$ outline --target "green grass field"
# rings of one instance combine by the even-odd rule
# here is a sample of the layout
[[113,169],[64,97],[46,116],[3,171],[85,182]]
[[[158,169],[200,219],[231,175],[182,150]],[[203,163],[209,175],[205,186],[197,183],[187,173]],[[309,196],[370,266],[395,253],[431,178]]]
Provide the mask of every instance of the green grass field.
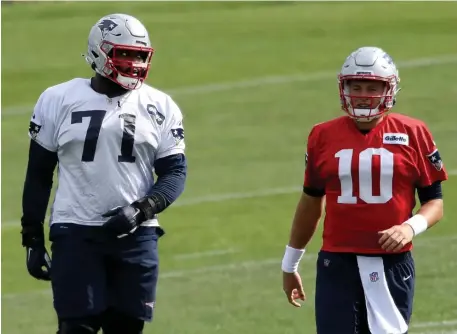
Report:
[[457,42],[457,4],[443,2],[389,3],[169,3],[69,2],[2,5],[2,316],[2,334],[49,334],[55,332],[55,319],[49,285],[30,278],[25,268],[25,253],[20,244],[19,221],[21,214],[21,197],[29,142],[27,131],[33,105],[44,88],[75,77],[86,77],[92,75],[80,54],[85,51],[89,30],[97,19],[110,12],[125,12],[138,17],[148,28],[156,50],[148,83],[172,94],[184,112],[189,162],[189,175],[186,191],[176,204],[160,217],[167,234],[160,242],[161,272],[154,322],[147,326],[145,333],[177,334],[250,333],[269,334],[314,333],[313,298],[316,254],[320,245],[320,232],[315,238],[301,266],[305,289],[309,299],[300,310],[290,307],[282,291],[280,262],[302,181],[306,137],[312,125],[340,115],[336,76],[346,56],[360,45],[374,45],[384,47],[399,65],[403,86],[395,111],[425,119],[432,131],[450,175],[445,185],[445,217],[440,224],[417,239],[415,253],[418,275],[412,334],[457,333],[457,175]]

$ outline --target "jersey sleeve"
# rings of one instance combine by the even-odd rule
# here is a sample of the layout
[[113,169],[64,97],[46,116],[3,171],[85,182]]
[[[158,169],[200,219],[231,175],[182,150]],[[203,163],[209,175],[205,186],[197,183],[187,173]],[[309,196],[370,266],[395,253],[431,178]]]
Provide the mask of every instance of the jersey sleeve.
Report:
[[160,142],[158,148],[157,159],[176,154],[185,153],[184,127],[183,122],[183,116],[181,111],[177,104],[169,97],[168,97],[166,105],[164,126],[162,130]]
[[428,128],[424,124],[417,131],[418,151],[417,168],[419,176],[418,187],[427,187],[438,181],[444,181],[448,179],[448,176],[441,157],[438,149]]
[[55,152],[57,151],[57,142],[55,133],[56,131],[56,125],[54,120],[56,111],[57,103],[56,99],[47,91],[44,91],[40,96],[34,108],[33,114],[30,121],[28,135],[33,140],[41,146],[50,151]]
[[305,188],[311,189],[315,192],[323,192],[325,188],[324,181],[320,178],[317,167],[318,155],[317,147],[318,137],[318,130],[314,126],[308,137],[307,144],[307,151],[305,157],[305,162],[304,187]]

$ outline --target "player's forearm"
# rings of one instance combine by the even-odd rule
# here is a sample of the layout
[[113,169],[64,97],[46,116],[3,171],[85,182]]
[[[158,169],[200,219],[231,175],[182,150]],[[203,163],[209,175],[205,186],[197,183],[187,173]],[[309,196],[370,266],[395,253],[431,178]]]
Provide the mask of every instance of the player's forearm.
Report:
[[304,249],[311,239],[314,234],[322,214],[323,209],[324,197],[313,197],[303,193],[298,203],[293,221],[290,235],[289,246],[296,249]]
[[442,199],[435,199],[427,202],[423,204],[416,214],[420,214],[420,215],[424,216],[427,221],[428,225],[428,228],[430,228],[441,220],[444,212],[443,201]]
[[297,271],[299,263],[305,251],[305,248],[311,239],[316,229],[323,210],[324,197],[313,197],[304,193],[303,193],[298,203],[292,225],[289,243],[286,248],[282,263],[282,270],[286,273],[293,273]]
[[176,200],[181,195],[184,190],[187,173],[187,162],[184,154],[176,154],[160,159],[155,162],[155,170],[158,177],[157,181],[152,188],[150,192],[150,195],[154,194],[159,195],[164,198],[164,207],[161,208],[162,211]]
[[410,226],[414,233],[414,237],[422,233],[442,219],[443,215],[443,199],[434,199],[423,203],[421,207],[414,216],[409,219],[404,223]]
[[23,215],[21,219],[21,223],[23,227],[29,227],[40,226],[44,221],[53,183],[53,176],[54,170],[57,164],[57,153],[49,151],[44,148],[35,142],[31,141],[29,152],[29,157],[22,199]]
[[142,210],[146,217],[146,219],[151,219],[154,215],[163,211],[175,201],[181,195],[184,190],[187,173],[187,164],[185,154],[176,154],[159,159],[155,163],[155,171],[158,176],[157,182],[154,185],[147,196],[138,201],[140,209]]

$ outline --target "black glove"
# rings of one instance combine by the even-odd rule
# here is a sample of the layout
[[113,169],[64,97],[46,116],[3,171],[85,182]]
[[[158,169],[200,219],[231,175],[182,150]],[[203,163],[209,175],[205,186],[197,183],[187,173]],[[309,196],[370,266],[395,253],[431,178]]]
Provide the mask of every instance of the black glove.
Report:
[[29,274],[39,280],[51,281],[51,259],[45,247],[44,230],[41,224],[39,226],[29,227],[23,227],[21,232],[22,236],[22,244],[26,249],[26,264]]
[[102,215],[102,217],[111,217],[103,226],[108,232],[117,236],[117,238],[122,238],[134,232],[140,224],[149,219],[153,219],[160,210],[159,208],[161,203],[160,198],[154,195],[150,195],[150,196],[142,198],[134,202],[130,205],[122,207],[119,206],[112,209]]
[[109,234],[114,234],[118,238],[124,237],[134,232],[141,223],[145,220],[144,215],[139,208],[138,208],[131,205],[123,207],[116,207],[103,214],[102,217],[111,217],[108,221],[103,224],[103,228],[105,228]]

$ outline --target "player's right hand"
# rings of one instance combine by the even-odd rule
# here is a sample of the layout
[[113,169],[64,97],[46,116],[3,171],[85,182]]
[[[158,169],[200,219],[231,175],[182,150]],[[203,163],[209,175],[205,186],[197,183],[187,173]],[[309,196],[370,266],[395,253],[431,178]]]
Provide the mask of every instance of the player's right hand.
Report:
[[124,207],[116,207],[103,214],[102,217],[111,217],[108,221],[104,223],[103,227],[110,233],[114,234],[117,238],[121,238],[133,233],[142,222],[144,220],[142,212],[137,208],[129,205]]
[[298,272],[293,273],[289,273],[283,272],[283,289],[287,297],[290,304],[296,307],[302,307],[296,300],[300,299],[305,302],[306,298],[303,288],[301,278]]
[[39,226],[27,227],[23,227],[22,232],[22,244],[26,249],[26,264],[29,275],[39,280],[51,281],[51,259],[45,247],[43,225]]

